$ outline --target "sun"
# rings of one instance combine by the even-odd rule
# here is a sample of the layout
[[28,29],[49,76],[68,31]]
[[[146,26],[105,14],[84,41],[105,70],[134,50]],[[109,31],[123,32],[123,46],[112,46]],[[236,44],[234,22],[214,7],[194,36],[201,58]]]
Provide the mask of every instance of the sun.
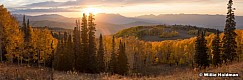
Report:
[[85,15],[89,15],[89,13],[91,13],[95,15],[102,12],[101,11],[101,10],[97,8],[86,8],[84,9],[80,12],[87,14]]

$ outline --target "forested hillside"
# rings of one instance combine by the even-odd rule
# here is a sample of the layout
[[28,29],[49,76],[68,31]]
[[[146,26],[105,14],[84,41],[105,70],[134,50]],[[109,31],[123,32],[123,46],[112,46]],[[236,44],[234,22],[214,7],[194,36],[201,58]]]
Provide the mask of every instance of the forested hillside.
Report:
[[141,26],[133,27],[119,31],[113,36],[120,37],[134,36],[141,40],[150,41],[158,41],[169,40],[186,39],[193,37],[195,37],[197,34],[198,30],[201,30],[206,31],[206,35],[209,35],[213,33],[216,33],[217,31],[216,29],[202,28],[194,26],[186,25],[159,25],[155,26]]
[[0,14],[1,12],[0,20],[1,18],[0,25],[0,34],[1,32],[0,41],[1,45],[0,46],[0,52],[1,62],[6,61],[13,63],[21,64],[24,63],[35,65],[41,65],[39,64],[51,66],[51,59],[54,52],[54,50],[57,46],[57,39],[53,38],[51,31],[46,27],[42,28],[32,28],[32,27],[29,23],[30,21],[24,17],[23,20],[23,24],[20,26],[18,22],[7,10],[2,4],[0,7]]

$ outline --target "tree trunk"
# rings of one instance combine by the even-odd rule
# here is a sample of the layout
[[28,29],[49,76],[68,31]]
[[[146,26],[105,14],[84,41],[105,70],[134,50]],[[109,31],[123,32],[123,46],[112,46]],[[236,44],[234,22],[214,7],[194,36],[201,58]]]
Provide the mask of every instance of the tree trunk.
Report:
[[18,57],[18,65],[19,67],[20,59],[20,54]]
[[3,56],[1,43],[1,39],[0,42],[0,56],[1,60],[0,58],[1,62],[3,62],[3,58],[2,60]]
[[193,59],[191,62],[192,68],[194,68]]
[[21,57],[21,66],[23,62],[23,57]]
[[2,51],[3,53],[2,48],[2,41],[0,37],[0,56],[1,60],[0,58],[1,62],[3,62],[3,58],[2,60],[3,57],[3,55]]
[[[54,63],[55,55],[55,51],[53,47],[54,46],[51,46],[52,50],[51,65],[51,74],[52,72],[51,76],[51,80],[54,80]],[[52,40],[52,42],[53,42],[53,41]]]
[[40,67],[40,50],[38,50],[38,67]]
[[238,57],[238,62],[240,62],[240,54]]
[[45,66],[46,62],[45,64],[46,58],[45,59],[46,56],[44,51],[44,60],[43,58],[44,62],[44,68]]

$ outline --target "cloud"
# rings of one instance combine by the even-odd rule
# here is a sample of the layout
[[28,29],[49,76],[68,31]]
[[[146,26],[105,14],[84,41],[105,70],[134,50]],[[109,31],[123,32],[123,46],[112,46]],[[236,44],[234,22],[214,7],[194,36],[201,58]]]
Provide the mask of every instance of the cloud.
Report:
[[54,7],[69,6],[80,6],[81,4],[84,5],[91,5],[106,4],[125,4],[127,5],[132,4],[130,5],[135,4],[141,4],[148,3],[146,4],[155,3],[181,3],[188,2],[186,3],[195,2],[211,2],[220,1],[218,0],[77,0],[75,1],[69,1],[63,2],[49,1],[34,3],[25,5],[23,6],[30,7]]
[[99,0],[77,0],[75,1],[69,1],[63,2],[49,1],[35,3],[24,5],[26,7],[56,7],[71,6],[80,6],[82,4],[87,4],[84,2],[89,2],[90,1],[90,3],[95,3]]
[[32,12],[40,13],[47,12],[45,13],[52,12],[77,12],[77,10],[74,10],[66,8],[51,8],[47,9],[16,9],[14,10],[13,8],[11,12],[16,13],[34,13]]
[[[222,2],[222,0],[50,0],[43,0],[41,3],[41,0],[37,0],[37,1],[38,2],[34,1],[35,3],[27,3],[19,7],[14,7],[16,8],[11,9],[11,12],[17,13],[36,12],[40,12],[38,13],[45,12],[74,12],[86,7],[86,6],[91,5],[99,6],[104,7],[114,7],[129,6],[133,6],[137,5],[142,4],[142,5],[147,4],[161,3],[167,5],[167,4],[176,3],[188,3],[186,4],[194,3],[198,3],[202,4],[204,3],[208,4],[209,3]],[[21,0],[25,2],[27,1],[29,1],[32,2],[30,0]]]
[[59,6],[64,3],[62,2],[57,2],[51,1],[48,1],[44,2],[35,3],[29,4],[24,6],[29,7],[54,7]]

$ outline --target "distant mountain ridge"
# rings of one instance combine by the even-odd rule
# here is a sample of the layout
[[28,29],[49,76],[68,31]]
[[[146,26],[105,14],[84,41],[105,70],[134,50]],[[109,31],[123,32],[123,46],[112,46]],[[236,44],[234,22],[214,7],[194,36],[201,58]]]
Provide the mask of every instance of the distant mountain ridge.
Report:
[[[79,18],[68,18],[61,15],[55,14],[43,14],[45,15],[32,16],[26,15],[26,18],[29,19],[31,20],[29,21],[44,21],[45,20],[59,22],[72,23],[77,19]],[[16,17],[18,21],[22,21],[23,20],[23,16],[25,15],[19,14],[14,14],[12,15]]]
[[[205,15],[201,14],[162,14],[155,16],[157,15],[150,14],[152,15],[146,15],[138,16],[135,18],[142,19],[157,21],[160,21],[161,23],[173,25],[173,24],[190,25],[199,26],[197,27],[212,28],[222,30],[223,30],[225,25],[226,17],[225,15],[211,15],[203,14]],[[243,29],[243,16],[238,16],[234,17],[236,18],[235,20],[237,24],[237,28],[239,29]]]
[[[222,30],[224,29],[225,22],[226,16],[222,15],[212,15],[192,14],[170,14],[152,15],[154,14],[149,15],[145,15],[134,17],[126,17],[119,14],[110,14],[100,13],[102,14],[97,14],[95,17],[95,22],[97,25],[97,32],[104,33],[102,34],[108,35],[116,33],[116,32],[126,28],[137,26],[148,26],[165,24],[172,25],[176,24],[181,25],[189,25],[207,28],[212,28]],[[46,15],[32,16],[26,16],[27,19],[30,19],[31,23],[32,26],[37,27],[45,27],[43,26],[56,27],[69,29],[73,29],[75,26],[75,20],[79,19],[77,18],[71,18],[65,17],[61,15],[55,14],[44,14]],[[238,29],[243,29],[243,16],[236,16],[237,28]],[[23,16],[24,15],[18,14],[13,14],[21,24]]]

